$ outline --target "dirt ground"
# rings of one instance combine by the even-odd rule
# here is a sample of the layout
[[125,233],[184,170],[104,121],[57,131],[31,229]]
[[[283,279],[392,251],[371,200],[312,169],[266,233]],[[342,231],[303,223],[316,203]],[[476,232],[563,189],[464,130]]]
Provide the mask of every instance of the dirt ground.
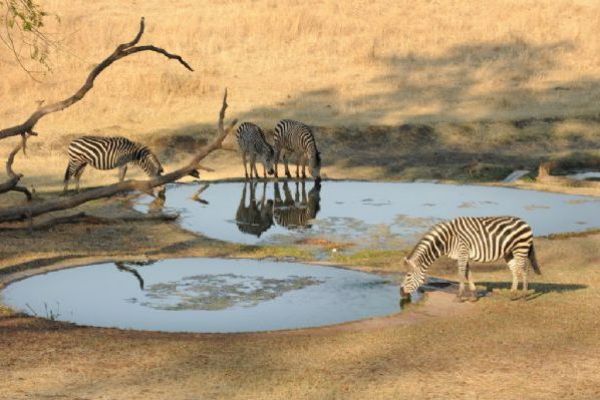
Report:
[[[511,276],[501,264],[475,269],[476,280],[494,293],[473,304],[453,303],[451,294],[433,292],[424,303],[395,316],[325,328],[254,334],[175,334],[91,328],[23,316],[4,308],[0,309],[0,398],[11,399],[242,399],[415,398],[530,399],[561,398],[594,399],[600,395],[600,233],[535,240],[544,276],[534,277],[532,286],[540,296],[528,301],[510,301],[506,293]],[[45,231],[9,230],[0,231],[0,268],[3,277],[10,273],[103,260],[200,256],[263,258],[292,256],[310,261],[310,256],[291,248],[259,248],[222,243],[182,231],[173,223],[149,221],[120,223],[59,225]],[[383,273],[398,272],[399,253],[373,252],[346,262],[353,267]],[[132,213],[122,206],[129,200],[121,198],[86,205],[85,212],[101,215],[126,216]],[[437,262],[430,274],[453,279],[455,269],[449,261]],[[313,244],[327,247],[327,242]]]

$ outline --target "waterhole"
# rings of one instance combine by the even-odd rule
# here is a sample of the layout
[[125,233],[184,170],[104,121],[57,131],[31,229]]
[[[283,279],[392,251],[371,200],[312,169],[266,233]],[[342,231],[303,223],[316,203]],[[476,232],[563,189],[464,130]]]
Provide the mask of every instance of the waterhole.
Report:
[[293,242],[311,236],[324,237],[331,241],[350,241],[369,247],[410,247],[435,223],[460,216],[482,216],[509,215],[521,217],[531,225],[536,236],[564,232],[577,232],[600,227],[600,198],[489,186],[418,183],[392,183],[345,181],[325,181],[320,184],[289,181],[281,183],[265,182],[244,183],[238,182],[168,186],[162,197],[154,198],[147,196],[141,199],[137,207],[140,211],[149,212],[167,209],[181,213],[180,224],[186,229],[220,240],[246,244],[257,244],[273,242]]
[[316,327],[395,313],[400,310],[398,286],[387,279],[376,275],[339,268],[272,261],[192,258],[160,261],[147,265],[120,263],[100,264],[60,270],[30,277],[10,284],[2,291],[3,302],[17,310],[40,317],[100,327],[177,332],[247,332]]

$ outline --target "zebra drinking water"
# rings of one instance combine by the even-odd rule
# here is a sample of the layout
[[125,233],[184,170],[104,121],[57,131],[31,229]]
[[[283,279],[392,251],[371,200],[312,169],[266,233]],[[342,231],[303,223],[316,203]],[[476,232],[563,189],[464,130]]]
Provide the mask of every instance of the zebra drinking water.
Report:
[[315,137],[311,128],[302,122],[284,119],[278,122],[275,128],[274,138],[275,158],[275,176],[278,176],[277,167],[281,156],[284,163],[286,176],[291,179],[291,174],[288,167],[288,156],[294,153],[298,154],[296,173],[296,177],[299,178],[299,168],[302,164],[302,179],[306,178],[305,168],[308,162],[309,172],[313,178],[320,180],[321,157],[316,145]]
[[[85,168],[88,164],[97,169],[104,170],[119,168],[119,181],[123,181],[127,170],[127,164],[131,162],[136,163],[147,175],[154,177],[162,174],[163,169],[157,157],[145,146],[141,144],[133,142],[123,137],[114,137],[82,136],[71,141],[68,147],[69,162],[64,177],[64,191],[67,191],[70,179],[74,176],[76,183],[76,189],[79,190],[79,180]],[[189,175],[197,177],[198,173],[195,171]]]
[[[274,151],[272,147],[266,140],[264,133],[260,127],[252,123],[244,122],[238,128],[236,134],[237,141],[241,152],[245,171],[245,177],[252,179],[252,172],[254,171],[256,178],[259,178],[258,172],[256,168],[256,158],[263,164],[264,172],[264,178],[267,178],[267,170],[270,175],[274,174],[273,166],[274,156]],[[248,154],[250,157],[250,175],[248,175],[246,164]]]
[[435,225],[419,242],[404,261],[409,267],[409,271],[404,280],[400,290],[402,298],[407,299],[410,294],[423,284],[427,268],[438,258],[443,255],[458,261],[459,286],[458,299],[462,301],[465,287],[465,280],[468,280],[472,300],[477,300],[476,289],[470,268],[469,261],[483,262],[491,262],[504,258],[512,274],[511,298],[515,299],[518,286],[519,277],[522,278],[523,295],[527,290],[527,280],[528,260],[532,265],[535,274],[541,274],[534,250],[532,229],[526,222],[516,217],[502,216],[500,217],[461,217]]

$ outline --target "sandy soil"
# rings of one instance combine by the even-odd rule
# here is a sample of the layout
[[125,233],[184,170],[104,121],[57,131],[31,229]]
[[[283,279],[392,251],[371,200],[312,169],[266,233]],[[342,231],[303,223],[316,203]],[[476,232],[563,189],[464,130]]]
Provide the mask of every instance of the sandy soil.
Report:
[[[506,294],[510,275],[506,267],[476,269],[476,280],[495,293],[474,304],[453,303],[450,293],[430,294],[427,301],[395,316],[318,329],[239,335],[171,334],[82,327],[18,315],[4,308],[0,312],[0,399],[185,399],[224,398],[233,399],[294,398],[474,398],[597,398],[600,394],[600,314],[600,233],[554,240],[538,239],[536,243],[544,275],[534,278],[533,288],[541,295],[532,300],[511,302]],[[48,231],[1,231],[2,273],[79,264],[94,259],[162,258],[176,256],[264,257],[286,255],[286,250],[230,245],[189,234],[168,223],[140,222],[103,225],[59,225]],[[108,203],[89,204],[87,212],[128,215],[121,198]],[[455,271],[448,262],[441,262],[431,271],[434,275],[452,277]],[[378,271],[389,272],[398,269],[390,258]],[[367,263],[354,267],[375,269]],[[139,248],[139,253],[132,256],[130,248]]]

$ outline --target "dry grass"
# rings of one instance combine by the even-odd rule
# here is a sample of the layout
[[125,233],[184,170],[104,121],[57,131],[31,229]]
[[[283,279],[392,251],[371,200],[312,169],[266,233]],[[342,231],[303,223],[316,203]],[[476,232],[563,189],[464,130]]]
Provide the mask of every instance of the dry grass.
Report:
[[[536,244],[544,275],[534,279],[532,286],[542,295],[528,302],[512,302],[502,294],[482,299],[478,303],[457,305],[470,310],[459,314],[429,318],[417,307],[412,311],[421,317],[418,323],[386,325],[384,320],[368,329],[311,329],[292,332],[234,335],[167,334],[76,327],[66,324],[22,317],[0,309],[0,373],[6,379],[0,387],[0,398],[15,400],[29,398],[68,398],[187,399],[191,398],[238,399],[385,399],[396,398],[451,399],[455,398],[594,399],[600,396],[599,359],[600,255],[597,251],[600,235],[594,234],[557,240],[537,239]],[[72,241],[73,227],[56,228],[53,232],[3,237],[0,251],[7,253],[15,239],[26,245],[38,244],[30,253],[15,252],[0,262],[0,269],[25,260],[24,267],[43,264],[25,261],[28,255],[37,253],[37,257],[53,248],[69,263],[69,249],[101,257],[127,253],[127,249],[145,242],[144,252],[152,256],[216,256],[249,254],[253,250],[193,237],[164,224],[139,224],[135,227],[124,225],[100,228],[92,236],[83,225],[75,227],[78,241]],[[490,288],[507,288],[510,277],[508,268],[475,269],[476,280]],[[365,253],[359,257],[360,261],[386,272],[394,269],[395,253]],[[443,264],[436,264],[435,274],[452,276],[453,272]],[[102,248],[93,247],[95,234],[105,237]],[[269,255],[269,248],[262,248],[261,255]],[[273,249],[273,255],[280,255],[281,249]]]
[[[143,40],[182,54],[197,70],[192,73],[154,54],[141,54],[118,62],[102,75],[86,99],[67,110],[44,118],[37,128],[43,134],[28,160],[17,158],[17,166],[40,191],[59,187],[66,163],[64,152],[67,139],[80,134],[120,134],[151,143],[165,154],[170,166],[181,162],[181,156],[171,151],[165,137],[199,137],[215,124],[221,90],[230,87],[230,114],[271,127],[281,117],[293,117],[327,128],[353,127],[363,137],[377,136],[366,127],[426,124],[438,135],[431,154],[441,151],[495,151],[499,148],[535,155],[597,146],[600,65],[599,28],[600,6],[596,1],[493,0],[484,2],[448,1],[354,1],[350,2],[292,1],[281,3],[273,0],[142,2],[44,0],[45,8],[62,16],[62,24],[47,27],[61,40],[61,49],[53,59],[54,71],[38,85],[21,72],[4,49],[0,47],[0,89],[4,99],[0,106],[0,127],[22,121],[34,108],[36,100],[56,101],[70,94],[79,86],[91,67],[113,50],[116,44],[132,38],[141,14],[147,18],[147,32]],[[372,163],[356,166],[355,175],[365,177],[425,177],[423,169],[404,166],[401,176]],[[84,180],[98,185],[114,179],[113,175],[86,172]],[[10,141],[0,143],[0,155],[8,154]],[[333,147],[324,160],[335,163]],[[492,165],[493,175],[505,173]],[[490,175],[486,170],[474,177]]]
[[600,7],[596,1],[493,0],[484,2],[448,1],[441,2],[376,0],[347,2],[248,0],[214,2],[182,0],[167,3],[157,0],[138,2],[45,0],[44,6],[62,17],[62,25],[49,27],[62,41],[64,50],[54,58],[55,71],[40,85],[29,80],[2,49],[0,72],[9,78],[0,83],[5,99],[0,116],[0,125],[20,120],[40,98],[51,101],[62,97],[78,85],[91,66],[111,51],[115,44],[130,39],[135,32],[139,16],[147,17],[148,29],[145,40],[183,54],[197,70],[194,74],[157,56],[146,53],[118,63],[101,78],[88,99],[71,110],[43,121],[39,130],[52,134],[101,131],[148,132],[156,129],[214,122],[214,107],[224,85],[232,88],[231,101],[239,115],[270,124],[282,116],[294,116],[318,125],[372,125],[455,120],[510,119],[598,114],[596,103],[599,97],[600,53],[598,46]]

